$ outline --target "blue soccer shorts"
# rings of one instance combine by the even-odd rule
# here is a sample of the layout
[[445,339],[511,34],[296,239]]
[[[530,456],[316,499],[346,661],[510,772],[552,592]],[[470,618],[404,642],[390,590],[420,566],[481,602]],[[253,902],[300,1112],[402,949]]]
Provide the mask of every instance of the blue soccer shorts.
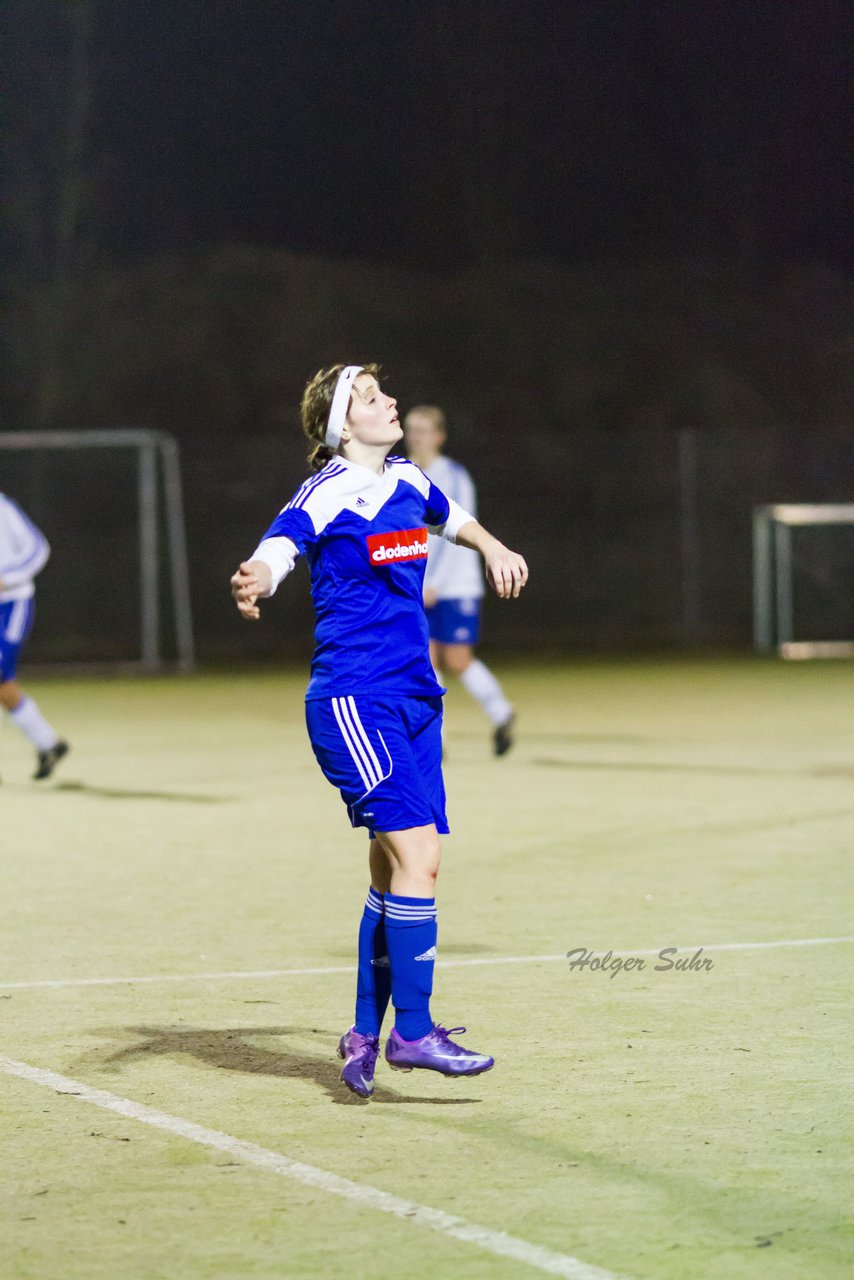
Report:
[[368,827],[369,833],[397,831],[433,823],[440,834],[448,834],[442,766],[442,697],[371,697],[354,694],[306,701],[306,722],[314,754],[327,780],[339,789],[353,827]]
[[430,639],[445,644],[457,644],[476,645],[479,639],[480,629],[481,601],[480,598],[442,599],[426,610]]
[[34,600],[30,599],[15,600],[0,604],[0,683],[14,679],[21,649],[32,627],[35,609]]

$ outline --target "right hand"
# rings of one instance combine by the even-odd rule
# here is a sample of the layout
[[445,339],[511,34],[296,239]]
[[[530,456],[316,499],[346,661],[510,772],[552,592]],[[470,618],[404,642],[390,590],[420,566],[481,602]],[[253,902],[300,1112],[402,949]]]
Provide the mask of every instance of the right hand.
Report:
[[424,608],[427,609],[433,608],[438,602],[438,592],[435,588],[427,587],[423,591],[423,600]]
[[[231,587],[231,592],[241,616],[247,620],[258,620],[260,616],[260,611],[256,603],[258,596],[265,593],[265,584],[259,583],[257,563],[249,562],[242,562],[237,571],[230,579]],[[266,584],[266,590],[269,590],[269,584]]]

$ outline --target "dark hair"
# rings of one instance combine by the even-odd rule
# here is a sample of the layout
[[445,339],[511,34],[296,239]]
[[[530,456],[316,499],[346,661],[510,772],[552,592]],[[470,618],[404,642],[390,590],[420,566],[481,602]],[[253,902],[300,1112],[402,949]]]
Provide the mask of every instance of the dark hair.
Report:
[[[342,364],[337,364],[327,369],[319,370],[307,384],[301,401],[300,414],[303,429],[312,447],[307,459],[312,472],[318,471],[329,462],[337,451],[325,443],[325,438],[333,396],[339,375],[346,366]],[[378,379],[381,366],[376,364],[364,365],[363,372]]]

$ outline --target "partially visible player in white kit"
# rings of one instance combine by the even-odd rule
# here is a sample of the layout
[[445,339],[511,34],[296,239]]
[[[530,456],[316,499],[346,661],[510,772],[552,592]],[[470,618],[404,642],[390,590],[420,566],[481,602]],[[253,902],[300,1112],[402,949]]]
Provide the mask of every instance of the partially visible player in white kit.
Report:
[[12,721],[37,749],[36,779],[48,778],[69,748],[42,715],[34,699],[25,693],[16,679],[18,657],[32,626],[34,614],[34,579],[47,562],[51,551],[47,539],[11,498],[0,492],[0,704]]
[[[480,557],[474,552],[430,534],[428,541],[428,560],[424,582],[424,602],[429,626],[431,659],[435,670],[458,676],[469,694],[479,702],[493,726],[493,747],[496,755],[504,755],[513,744],[514,712],[495,676],[473,652],[479,639],[481,604],[485,592]],[[472,514],[477,515],[476,490],[467,468],[441,453],[447,437],[445,416],[442,410],[433,405],[419,405],[410,410],[405,419],[405,433],[408,455],[440,490]]]

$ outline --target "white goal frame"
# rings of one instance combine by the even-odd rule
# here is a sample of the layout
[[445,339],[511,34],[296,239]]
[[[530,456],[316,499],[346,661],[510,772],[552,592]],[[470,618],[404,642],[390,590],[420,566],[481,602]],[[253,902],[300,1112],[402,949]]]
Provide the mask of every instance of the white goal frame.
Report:
[[165,522],[178,670],[191,671],[195,662],[186,537],[178,446],[173,436],[161,431],[133,428],[101,430],[74,430],[31,432],[0,432],[0,449],[19,451],[45,449],[129,448],[137,451],[138,540],[139,548],[140,657],[128,665],[151,671],[161,670],[164,665],[160,646],[159,501],[162,493]]
[[754,645],[761,654],[775,652],[784,659],[854,657],[854,641],[794,640],[794,621],[792,553],[792,530],[796,527],[841,524],[854,524],[854,504],[774,504],[755,507],[753,515],[754,585]]

